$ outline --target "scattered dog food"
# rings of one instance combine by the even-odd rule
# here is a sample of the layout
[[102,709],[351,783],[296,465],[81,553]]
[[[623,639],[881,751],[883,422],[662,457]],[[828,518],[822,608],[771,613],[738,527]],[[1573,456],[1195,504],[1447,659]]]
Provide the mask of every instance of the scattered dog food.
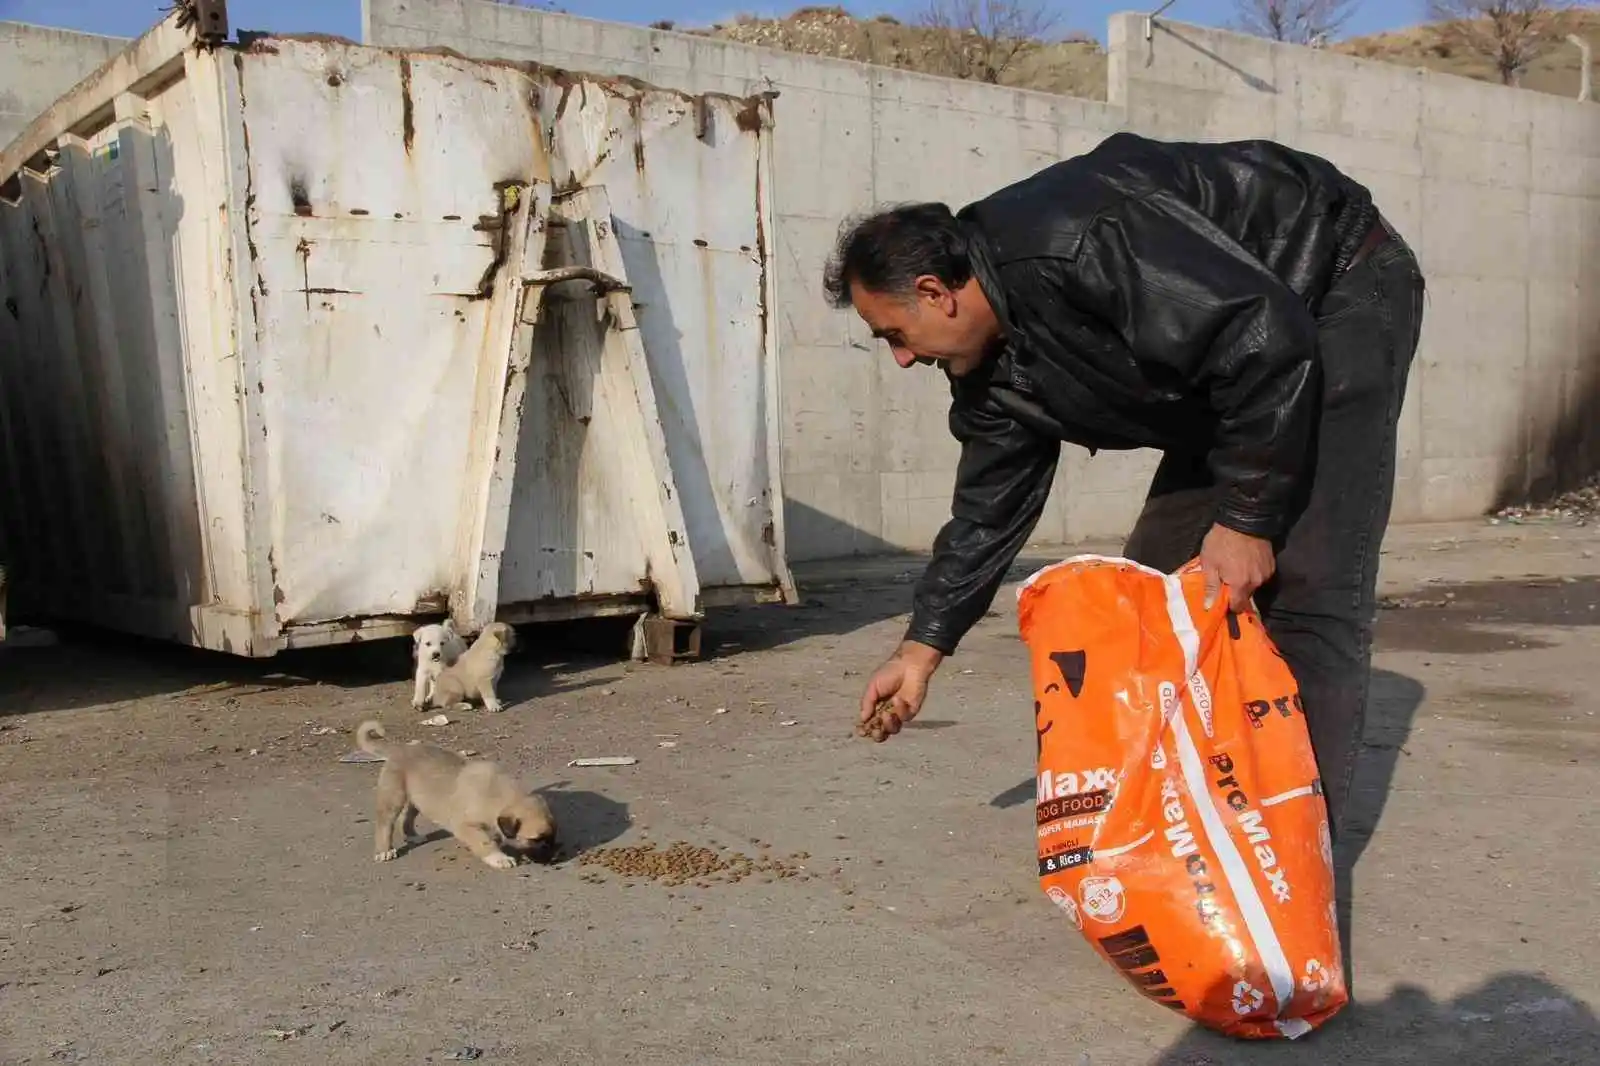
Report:
[[[704,888],[714,883],[734,884],[752,877],[762,877],[765,881],[778,880],[810,881],[813,876],[803,864],[811,856],[803,851],[784,858],[764,854],[758,858],[720,848],[701,847],[678,841],[660,850],[654,844],[590,849],[579,856],[578,865],[597,866],[622,877],[660,882],[669,887],[690,884]],[[598,882],[602,879],[597,872],[584,878]]]

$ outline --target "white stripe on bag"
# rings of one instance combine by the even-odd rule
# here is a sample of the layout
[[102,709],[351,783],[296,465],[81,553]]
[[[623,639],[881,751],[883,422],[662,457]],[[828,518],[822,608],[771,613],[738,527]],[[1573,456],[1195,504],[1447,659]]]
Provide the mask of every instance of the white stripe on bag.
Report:
[[1269,797],[1260,801],[1259,805],[1264,808],[1274,806],[1286,801],[1304,796],[1311,796],[1315,794],[1315,788],[1311,786],[1304,786]]
[[1132,851],[1150,840],[1154,835],[1153,829],[1131,843],[1113,848],[1102,849],[1096,848],[1093,853],[1094,858],[1098,859],[1114,857]]
[[[1275,997],[1277,1012],[1281,1013],[1292,997],[1295,985],[1292,970],[1260,895],[1211,795],[1202,760],[1191,736],[1185,715],[1174,716],[1171,726],[1184,779],[1192,797],[1208,842],[1217,854],[1226,879],[1238,903],[1248,931],[1262,957]],[[1180,578],[1168,574],[1164,579],[1169,618],[1184,652],[1185,677],[1192,677],[1198,668],[1198,633],[1184,597]]]

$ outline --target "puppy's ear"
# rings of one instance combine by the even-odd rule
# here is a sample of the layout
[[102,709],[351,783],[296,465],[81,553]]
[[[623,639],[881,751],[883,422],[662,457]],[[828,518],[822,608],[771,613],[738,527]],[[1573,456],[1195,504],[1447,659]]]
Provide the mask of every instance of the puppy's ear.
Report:
[[504,838],[508,840],[516,840],[521,827],[521,820],[512,815],[502,814],[497,819],[497,827]]

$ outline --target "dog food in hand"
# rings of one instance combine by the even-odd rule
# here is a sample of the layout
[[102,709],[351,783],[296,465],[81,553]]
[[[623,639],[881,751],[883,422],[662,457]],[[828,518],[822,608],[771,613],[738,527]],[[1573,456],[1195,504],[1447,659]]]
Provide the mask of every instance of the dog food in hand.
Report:
[[891,733],[891,725],[899,725],[900,721],[891,699],[883,699],[876,705],[873,716],[865,721],[856,723],[855,735],[869,738],[877,742],[883,742]]

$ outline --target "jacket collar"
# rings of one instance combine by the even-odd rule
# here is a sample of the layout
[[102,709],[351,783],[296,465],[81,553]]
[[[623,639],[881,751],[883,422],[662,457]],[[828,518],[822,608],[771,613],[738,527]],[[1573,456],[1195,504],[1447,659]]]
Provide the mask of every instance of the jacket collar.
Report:
[[1017,333],[1011,317],[1007,296],[994,261],[988,238],[974,217],[972,207],[968,206],[957,213],[956,217],[967,238],[969,256],[974,276],[998,321],[1002,332],[1003,344],[998,351],[985,361],[991,367],[1018,347]]

